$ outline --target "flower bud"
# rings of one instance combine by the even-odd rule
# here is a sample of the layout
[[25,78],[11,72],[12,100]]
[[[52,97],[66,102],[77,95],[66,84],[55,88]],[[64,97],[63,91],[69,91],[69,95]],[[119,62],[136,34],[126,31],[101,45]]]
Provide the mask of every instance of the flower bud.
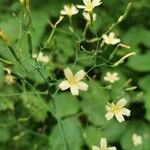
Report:
[[29,10],[29,0],[20,0],[20,1],[24,8],[27,8],[25,9]]

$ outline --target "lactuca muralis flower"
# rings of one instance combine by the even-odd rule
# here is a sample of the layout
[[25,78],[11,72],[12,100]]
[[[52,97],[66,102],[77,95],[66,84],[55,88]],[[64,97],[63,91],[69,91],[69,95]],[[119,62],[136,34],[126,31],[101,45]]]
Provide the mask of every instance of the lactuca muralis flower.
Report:
[[108,71],[104,77],[104,80],[110,82],[110,83],[114,83],[114,82],[119,80],[119,77],[117,72],[112,72],[114,73],[109,72]]
[[84,9],[84,11],[88,12],[92,12],[94,8],[100,5],[101,5],[102,1],[101,3],[101,0],[83,0],[84,5],[78,5],[76,6],[80,9]]
[[[83,12],[83,15],[85,19],[86,19],[88,24],[92,23],[91,22],[91,18],[89,13],[87,12]],[[93,21],[97,20],[96,19],[96,13],[93,13]]]
[[5,76],[5,82],[10,85],[11,83],[12,85],[15,81],[14,77],[12,76],[11,71],[9,68],[4,68],[4,69],[7,73]]
[[71,17],[79,12],[78,11],[78,10],[75,5],[71,4],[72,5],[67,4],[69,5],[64,5],[64,9],[60,11],[61,15],[66,15],[70,17]]
[[101,138],[100,145],[100,147],[94,146],[92,146],[92,150],[117,150],[116,147],[107,147],[107,142],[106,138]]
[[113,103],[109,103],[106,105],[106,109],[107,113],[105,116],[107,120],[110,120],[115,116],[118,121],[121,122],[125,121],[124,116],[130,116],[130,110],[126,108],[123,107],[127,104],[127,100],[124,98],[120,99],[116,104]]
[[87,91],[88,87],[89,86],[85,83],[81,81],[84,77],[86,74],[84,71],[85,70],[82,70],[78,71],[74,76],[72,72],[69,68],[65,68],[67,69],[64,69],[64,73],[66,78],[68,79],[64,81],[63,81],[59,84],[59,88],[64,91],[65,90],[69,88],[70,88],[72,95],[79,95],[79,90]]
[[120,39],[119,38],[115,38],[115,33],[114,32],[110,32],[109,35],[104,34],[102,37],[105,43],[109,45],[116,45],[114,44],[120,43]]
[[50,60],[50,58],[46,55],[43,54],[43,52],[39,52],[38,56],[37,54],[33,54],[33,56],[31,56],[39,62],[46,63],[48,63]]
[[138,135],[135,133],[134,133],[132,137],[133,144],[136,146],[141,145],[143,142],[142,136]]

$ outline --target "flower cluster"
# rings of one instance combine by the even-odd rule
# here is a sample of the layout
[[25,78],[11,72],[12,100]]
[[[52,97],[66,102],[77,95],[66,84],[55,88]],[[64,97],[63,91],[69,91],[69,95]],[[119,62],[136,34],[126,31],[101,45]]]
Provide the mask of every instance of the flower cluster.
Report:
[[39,52],[39,54],[33,54],[33,56],[31,56],[39,62],[44,63],[49,63],[50,59],[49,56],[43,54],[43,52]]
[[94,8],[102,4],[101,0],[83,0],[84,5],[78,5],[76,6],[72,4],[64,5],[64,9],[60,11],[60,14],[63,15],[67,15],[69,18],[73,16],[74,15],[76,15],[79,11],[77,8],[85,10],[83,12],[83,17],[87,20],[87,24],[90,24],[91,22],[96,20],[96,13],[93,13]]

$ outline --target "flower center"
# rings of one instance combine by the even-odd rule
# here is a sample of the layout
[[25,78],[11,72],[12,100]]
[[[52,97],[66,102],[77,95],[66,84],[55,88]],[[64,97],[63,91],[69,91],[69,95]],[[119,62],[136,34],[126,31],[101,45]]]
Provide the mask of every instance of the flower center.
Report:
[[113,43],[112,42],[114,39],[115,38],[109,37],[108,39],[109,43]]
[[86,5],[85,10],[86,11],[91,12],[92,11],[94,7],[93,8],[93,4],[94,3],[90,2]]
[[113,105],[111,108],[111,110],[115,113],[117,113],[121,111],[121,107],[118,105]]
[[69,84],[73,85],[77,83],[76,79],[73,77],[68,80]]
[[67,12],[69,16],[72,16],[73,14],[71,7],[69,7],[68,10],[68,12]]

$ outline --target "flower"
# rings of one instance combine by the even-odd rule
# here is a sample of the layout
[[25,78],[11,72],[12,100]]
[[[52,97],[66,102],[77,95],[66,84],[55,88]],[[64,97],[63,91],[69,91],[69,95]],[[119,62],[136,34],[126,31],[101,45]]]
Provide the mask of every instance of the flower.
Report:
[[[86,19],[88,23],[92,23],[91,22],[90,14],[86,12],[83,12],[83,15],[85,19]],[[97,20],[96,19],[96,13],[93,13],[93,21]]]
[[109,35],[109,36],[105,34],[101,37],[103,38],[105,43],[109,45],[114,45],[120,42],[120,39],[119,38],[115,38],[115,33],[114,32],[110,32]]
[[84,9],[84,11],[91,12],[92,12],[94,8],[100,5],[101,5],[102,1],[101,3],[101,0],[83,0],[84,5],[78,5],[76,6],[80,9]]
[[12,85],[15,81],[14,78],[11,74],[11,70],[8,68],[4,68],[4,69],[7,73],[5,76],[5,82],[10,85],[11,83]]
[[34,56],[31,56],[39,62],[48,63],[50,60],[50,58],[46,55],[43,54],[43,52],[39,52],[38,56],[37,54],[32,55]]
[[63,91],[69,88],[70,88],[72,95],[79,95],[79,90],[87,91],[88,87],[89,86],[85,83],[79,80],[82,80],[86,73],[85,74],[84,70],[82,70],[78,71],[74,76],[72,72],[69,68],[65,68],[67,69],[64,69],[64,73],[67,79],[68,80],[63,81],[59,84],[59,88]]
[[135,133],[134,133],[132,137],[133,144],[136,146],[141,145],[143,142],[142,136],[138,135]]
[[124,117],[123,116],[123,115],[128,116],[130,116],[130,110],[126,108],[123,107],[127,104],[127,100],[124,98],[120,99],[116,104],[112,103],[108,103],[106,106],[106,108],[107,114],[105,116],[107,120],[109,120],[113,118],[115,116],[118,121],[121,122],[125,121]]
[[78,13],[78,10],[75,5],[71,4],[72,5],[64,5],[64,10],[61,10],[60,14],[61,12],[61,15],[68,15],[70,17]]
[[101,138],[100,144],[100,148],[96,146],[92,146],[92,150],[117,150],[116,147],[107,147],[107,142],[106,138]]
[[107,72],[105,77],[104,75],[104,80],[110,82],[110,83],[114,83],[114,82],[119,80],[118,73],[116,72],[110,73],[112,72],[108,72]]

